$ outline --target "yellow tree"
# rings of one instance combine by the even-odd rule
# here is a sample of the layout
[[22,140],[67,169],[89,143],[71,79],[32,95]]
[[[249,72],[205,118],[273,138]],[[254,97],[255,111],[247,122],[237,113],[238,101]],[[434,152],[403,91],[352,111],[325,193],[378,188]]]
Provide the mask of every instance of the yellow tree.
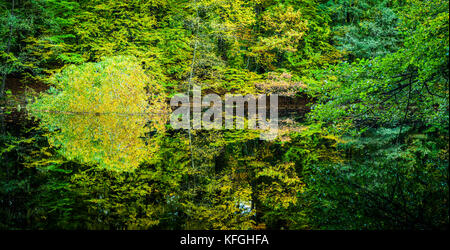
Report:
[[[158,132],[163,132],[165,125],[168,108],[165,102],[164,89],[155,81],[145,74],[142,68],[135,58],[121,56],[106,59],[99,63],[87,63],[80,66],[70,66],[52,77],[50,81],[52,86],[49,92],[42,95],[29,107],[33,114],[42,120],[41,125],[51,132],[49,139],[51,145],[57,147],[60,153],[68,159],[77,160],[83,163],[93,163],[106,168],[121,170],[134,170],[142,160],[150,158],[157,149],[157,142]],[[157,131],[156,135],[152,137],[146,136],[149,132]]]

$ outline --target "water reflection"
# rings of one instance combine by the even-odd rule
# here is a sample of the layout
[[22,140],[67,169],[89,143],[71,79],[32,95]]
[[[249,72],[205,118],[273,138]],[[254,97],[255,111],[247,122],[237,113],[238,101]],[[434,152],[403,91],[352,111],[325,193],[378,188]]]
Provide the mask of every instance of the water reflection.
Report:
[[158,146],[155,140],[150,134],[155,134],[149,125],[151,119],[146,115],[96,114],[67,114],[57,113],[41,112],[34,115],[41,119],[41,126],[50,132],[47,135],[50,145],[56,148],[61,155],[70,160],[74,160],[86,164],[96,164],[101,167],[109,169],[124,171],[130,171],[136,169],[140,163],[151,158],[156,151]]
[[[32,112],[40,121],[40,127],[47,132],[46,136],[49,142],[64,158],[81,163],[74,168],[69,180],[72,191],[82,203],[79,208],[73,208],[79,213],[83,213],[88,219],[83,226],[90,229],[171,229],[175,228],[192,229],[257,229],[277,227],[279,223],[286,224],[284,217],[267,220],[268,216],[293,213],[304,185],[297,174],[294,163],[279,161],[275,154],[280,148],[277,143],[260,141],[258,131],[230,130],[192,130],[192,144],[190,144],[187,132],[182,130],[170,130],[163,132],[157,125],[161,123],[148,115],[78,113],[54,112]],[[150,164],[140,164],[151,159]]]

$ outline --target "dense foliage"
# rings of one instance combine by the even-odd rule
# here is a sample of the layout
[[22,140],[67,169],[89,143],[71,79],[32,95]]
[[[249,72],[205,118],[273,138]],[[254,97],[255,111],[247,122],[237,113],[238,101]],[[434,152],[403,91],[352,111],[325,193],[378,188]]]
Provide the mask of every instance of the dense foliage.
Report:
[[[0,95],[1,99],[0,172],[0,229],[449,229],[449,0],[420,1],[416,0],[193,0],[0,0]],[[276,93],[307,104],[308,114],[296,113],[282,119],[278,138],[273,141],[261,141],[256,130],[173,130],[168,123],[168,98],[177,93],[188,93],[195,82],[206,93]],[[36,83],[46,83],[47,91],[32,90]],[[17,91],[19,83],[25,86],[26,97]]]

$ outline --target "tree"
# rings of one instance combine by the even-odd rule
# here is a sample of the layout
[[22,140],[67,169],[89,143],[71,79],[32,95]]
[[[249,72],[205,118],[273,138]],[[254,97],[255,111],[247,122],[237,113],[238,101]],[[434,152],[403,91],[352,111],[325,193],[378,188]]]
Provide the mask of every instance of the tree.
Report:
[[[65,68],[61,73],[54,75],[51,79],[52,87],[49,92],[40,96],[30,107],[31,111],[40,119],[43,127],[53,133],[50,142],[53,147],[60,147],[59,152],[70,160],[78,160],[84,163],[97,162],[100,166],[113,169],[130,171],[138,167],[139,161],[151,156],[157,150],[154,137],[147,141],[142,140],[146,133],[155,130],[164,131],[167,110],[163,88],[155,81],[145,74],[136,58],[128,57],[113,57],[98,63],[89,63]],[[151,127],[146,125],[151,118]]]

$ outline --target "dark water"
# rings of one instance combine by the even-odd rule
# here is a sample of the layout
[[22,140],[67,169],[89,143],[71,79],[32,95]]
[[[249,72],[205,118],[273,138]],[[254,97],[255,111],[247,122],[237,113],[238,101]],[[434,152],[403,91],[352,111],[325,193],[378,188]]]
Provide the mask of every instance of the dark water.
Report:
[[166,129],[159,131],[152,127],[152,117],[141,115],[64,114],[44,112],[31,114],[24,109],[19,110],[15,107],[2,115],[3,130],[2,145],[5,149],[2,154],[2,165],[7,171],[2,173],[2,184],[10,189],[4,189],[2,205],[3,228],[74,228],[109,229],[220,229],[281,228],[288,225],[286,220],[272,215],[284,211],[291,205],[296,203],[297,195],[302,192],[303,186],[293,164],[283,164],[279,157],[284,149],[281,140],[270,142],[259,140],[259,131],[241,130],[191,130],[191,142],[187,131]]

